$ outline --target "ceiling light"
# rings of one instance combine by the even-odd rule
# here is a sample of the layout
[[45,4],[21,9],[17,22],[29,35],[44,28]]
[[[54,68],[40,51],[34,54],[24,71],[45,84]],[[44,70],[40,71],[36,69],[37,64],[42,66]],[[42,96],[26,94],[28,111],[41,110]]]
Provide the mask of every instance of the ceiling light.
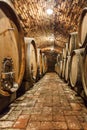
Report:
[[55,39],[54,34],[51,35],[47,38],[51,41],[54,41]]
[[52,37],[48,39],[51,41],[54,41],[54,38]]
[[53,51],[54,50],[54,46],[52,46],[50,50]]
[[47,9],[47,14],[49,15],[53,14],[53,10],[51,9]]

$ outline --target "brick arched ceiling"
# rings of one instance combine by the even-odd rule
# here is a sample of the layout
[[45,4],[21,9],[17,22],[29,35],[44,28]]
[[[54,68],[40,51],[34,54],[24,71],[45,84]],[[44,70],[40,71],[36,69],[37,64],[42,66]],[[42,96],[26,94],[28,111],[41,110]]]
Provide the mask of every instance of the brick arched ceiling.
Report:
[[[74,31],[78,31],[78,28],[80,16],[81,13],[83,8],[87,6],[87,0],[12,0],[18,15],[24,31],[25,36],[33,37],[36,39],[37,47],[41,48],[44,51],[48,51],[50,46],[55,46],[59,52],[61,52],[64,45],[68,40],[68,35],[69,33]],[[49,8],[53,9],[53,13],[52,15],[48,15],[45,11]],[[54,41],[52,41],[51,37],[55,38],[54,39]]]

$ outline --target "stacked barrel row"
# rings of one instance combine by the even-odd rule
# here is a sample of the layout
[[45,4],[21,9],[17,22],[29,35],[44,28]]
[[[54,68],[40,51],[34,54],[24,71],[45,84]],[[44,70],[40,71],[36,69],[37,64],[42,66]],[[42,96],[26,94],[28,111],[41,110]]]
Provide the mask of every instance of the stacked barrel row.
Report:
[[58,59],[59,55],[60,55],[61,55],[61,54],[59,54],[58,54],[57,59],[57,64],[55,66],[55,70],[58,70],[56,71],[62,79],[70,85],[71,85],[73,89],[74,89],[82,96],[87,100],[87,8],[86,8],[84,9],[83,9],[80,19],[80,21],[78,29],[79,30],[78,32],[74,32],[69,34],[69,39],[68,43],[65,44],[65,48],[63,49],[62,54],[62,55],[59,61]]
[[46,73],[47,69],[47,59],[45,54],[41,52],[41,50],[36,47],[36,43],[34,38],[32,38],[24,37],[21,25],[20,24],[19,19],[14,10],[9,3],[3,0],[0,0],[0,112],[3,109],[17,97],[17,95],[20,95],[21,91],[25,91],[29,89],[32,85]]
[[58,54],[57,59],[57,63],[55,64],[55,68],[56,74],[57,72],[59,76],[62,77],[62,68],[63,64],[62,61],[63,63],[62,58],[62,53],[60,54]]

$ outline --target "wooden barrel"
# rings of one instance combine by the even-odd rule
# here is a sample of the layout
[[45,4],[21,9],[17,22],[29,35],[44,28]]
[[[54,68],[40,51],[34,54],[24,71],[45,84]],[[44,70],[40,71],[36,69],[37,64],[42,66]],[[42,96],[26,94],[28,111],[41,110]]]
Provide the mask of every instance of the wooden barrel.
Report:
[[65,81],[68,82],[69,80],[70,67],[70,64],[71,56],[67,56],[66,62],[65,75]]
[[63,66],[63,62],[62,59],[59,63],[59,73],[58,73],[61,78],[62,76],[62,70]]
[[9,86],[5,88],[6,87],[2,85],[8,85],[8,84],[11,85],[10,81],[9,80],[7,84],[6,84],[4,84],[3,79],[4,81],[8,78],[7,77],[11,78],[9,77],[13,76],[14,78],[13,82],[14,81],[17,85],[18,83],[18,87],[19,87],[22,81],[24,73],[25,65],[25,61],[24,56],[25,58],[24,50],[25,50],[24,46],[23,35],[19,21],[19,20],[14,11],[7,3],[0,1],[0,32],[0,62],[1,60],[0,64],[1,80],[3,82],[0,82],[1,86],[3,86],[0,92],[0,93],[5,94],[7,93],[3,93],[6,91],[11,92],[11,91],[15,91],[16,88],[15,88],[13,83],[13,87],[11,86]]
[[62,64],[63,66],[62,62],[63,64],[62,60],[63,56],[62,54],[63,53],[57,55],[57,64],[59,69],[58,70],[58,74],[61,78],[62,74]]
[[42,66],[43,70],[43,74],[45,74],[47,70],[47,58],[45,54],[43,52],[42,55],[42,64],[43,68]]
[[72,55],[71,54],[73,50],[78,48],[78,33],[76,32],[72,32],[74,33],[70,33],[69,37],[68,48],[68,55]]
[[57,68],[57,62],[55,65],[55,72],[58,73]]
[[37,52],[37,59],[38,71],[38,78],[42,77],[43,72],[42,63],[42,53],[40,49],[38,47]]
[[60,52],[57,56],[57,65],[63,58],[63,54],[61,53]]
[[63,54],[62,54],[64,59],[66,59],[68,52],[68,43],[66,43],[65,46],[65,48],[63,48]]
[[45,64],[45,74],[47,71],[47,56],[45,54],[44,59],[45,63],[44,61]]
[[0,0],[0,2],[4,2],[8,4],[8,5],[14,9],[14,6],[12,1],[10,0]]
[[25,46],[26,60],[26,64],[25,75],[24,79],[27,81],[25,82],[29,85],[26,85],[26,89],[30,89],[28,88],[31,87],[34,81],[35,83],[37,76],[37,51],[35,41],[33,38],[26,37],[24,38],[25,42]]
[[82,64],[83,62],[82,67],[82,82],[84,90],[86,96],[87,98],[87,48],[86,46],[84,53],[83,60]]
[[[9,98],[11,95],[11,93],[15,93],[19,88],[21,84],[24,75],[25,65],[25,47],[23,37],[23,33],[20,24],[19,20],[15,12],[8,4],[3,1],[0,1],[0,80],[0,98],[0,103],[2,102],[3,105],[0,107],[0,111],[10,102],[8,101],[7,100],[7,95]],[[7,102],[6,104],[6,100]],[[5,103],[4,101],[5,100]]]
[[83,9],[80,19],[79,26],[79,46],[81,47],[85,47],[85,46],[87,43],[87,7]]
[[65,76],[65,71],[66,63],[66,59],[63,59],[62,71],[62,78],[66,77]]
[[59,66],[56,62],[55,67],[55,71],[58,75],[59,73]]
[[79,85],[80,86],[82,82],[82,75],[81,71],[82,67],[82,62],[84,50],[84,48],[80,49],[74,50],[71,56],[71,60],[70,73],[70,83],[72,87],[78,86]]

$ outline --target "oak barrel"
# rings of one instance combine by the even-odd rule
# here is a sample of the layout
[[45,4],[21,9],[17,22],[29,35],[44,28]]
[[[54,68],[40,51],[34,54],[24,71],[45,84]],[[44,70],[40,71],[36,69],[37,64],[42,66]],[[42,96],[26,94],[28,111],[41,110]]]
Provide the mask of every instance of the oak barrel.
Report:
[[26,58],[26,62],[25,75],[24,79],[25,79],[28,84],[27,86],[26,84],[26,87],[27,89],[34,84],[32,83],[35,82],[37,77],[37,50],[35,40],[34,38],[25,37],[24,39],[25,43],[25,48]]
[[80,49],[74,50],[71,56],[71,60],[70,71],[70,83],[72,87],[76,87],[74,86],[78,85],[76,86],[80,85],[78,86],[82,85],[82,72],[81,74],[82,66],[82,61],[83,63],[82,59],[83,61],[84,48]]
[[57,65],[63,58],[63,53],[59,53],[57,56]]
[[43,74],[45,74],[47,70],[47,58],[45,54],[43,52],[42,54],[42,62]]
[[[25,49],[23,37],[23,33],[20,25],[19,20],[17,16],[14,11],[7,3],[0,1],[0,56],[0,64],[1,80],[3,82],[0,82],[1,88],[0,93],[3,94],[8,95],[7,92],[7,91],[10,92],[15,91],[20,85],[22,81],[24,75],[25,63]],[[8,76],[10,79],[12,75],[14,79],[11,79],[15,84],[14,83],[12,87],[12,81],[7,81]],[[15,87],[16,84],[18,84],[18,87],[16,89]],[[4,81],[8,83],[6,84],[4,82]],[[2,85],[7,85],[5,86]]]
[[66,62],[65,73],[65,81],[68,82],[69,80],[70,67],[70,64],[71,56],[67,56]]
[[87,48],[86,46],[84,53],[83,59],[82,70],[82,82],[84,90],[86,96],[87,98]]
[[63,66],[63,62],[62,59],[59,63],[59,76],[62,77],[62,70]]
[[[11,100],[12,102],[12,98],[10,101],[10,96],[18,90],[22,82],[23,76],[24,76],[25,64],[25,47],[23,37],[23,31],[22,31],[20,23],[18,18],[13,8],[8,4],[4,1],[2,1],[0,0],[0,80],[0,103],[1,107],[0,108],[0,112]],[[4,102],[3,105],[1,105],[1,102]],[[13,98],[14,100],[14,97]]]
[[72,32],[74,33],[70,33],[69,36],[68,49],[68,55],[72,55],[71,54],[74,49],[80,48],[78,46],[78,32]]
[[66,63],[66,59],[63,59],[62,71],[62,78],[66,77],[65,76],[65,71]]
[[55,66],[55,71],[58,75],[59,73],[59,64],[56,63]]
[[1,1],[6,3],[15,10],[15,8],[13,4],[13,1],[9,0],[0,0]]
[[68,43],[66,43],[64,48],[63,49],[63,54],[62,54],[64,59],[66,59],[68,52]]
[[37,51],[37,59],[38,71],[38,78],[41,78],[43,73],[42,62],[42,54],[41,49],[38,48]]
[[79,46],[81,47],[85,47],[87,43],[87,7],[83,9],[80,19],[79,26]]

